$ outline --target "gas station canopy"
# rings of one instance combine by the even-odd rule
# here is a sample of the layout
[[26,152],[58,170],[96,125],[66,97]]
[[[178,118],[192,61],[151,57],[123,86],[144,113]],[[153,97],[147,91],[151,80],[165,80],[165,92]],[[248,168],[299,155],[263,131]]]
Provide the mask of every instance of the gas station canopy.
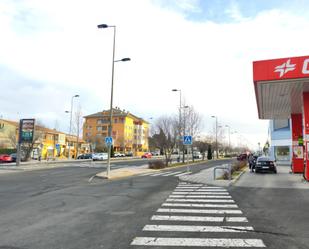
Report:
[[303,105],[303,92],[309,92],[309,56],[304,56],[300,57],[296,57],[257,61],[253,62],[253,76],[259,119],[285,119],[290,118],[292,113],[302,113]]

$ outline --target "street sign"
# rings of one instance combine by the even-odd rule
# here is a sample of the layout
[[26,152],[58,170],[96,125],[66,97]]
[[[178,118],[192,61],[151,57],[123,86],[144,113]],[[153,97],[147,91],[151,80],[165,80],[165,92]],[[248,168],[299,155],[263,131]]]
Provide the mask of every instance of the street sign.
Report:
[[186,145],[192,145],[192,136],[184,136],[183,139],[183,144]]
[[111,137],[105,137],[105,144],[108,146],[113,144],[113,138]]

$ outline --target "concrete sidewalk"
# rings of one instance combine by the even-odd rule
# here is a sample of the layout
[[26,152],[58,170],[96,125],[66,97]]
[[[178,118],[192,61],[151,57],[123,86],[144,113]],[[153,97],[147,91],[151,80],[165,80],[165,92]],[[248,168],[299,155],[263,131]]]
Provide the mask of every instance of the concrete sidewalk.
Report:
[[[236,179],[228,180],[215,180],[214,177],[214,168],[207,168],[209,169],[202,170],[198,173],[190,175],[186,175],[178,177],[181,181],[185,181],[194,183],[198,183],[216,186],[222,186],[227,187],[235,183],[238,179],[243,173],[242,173],[235,178]],[[223,172],[222,170],[217,176],[218,177],[222,176]]]

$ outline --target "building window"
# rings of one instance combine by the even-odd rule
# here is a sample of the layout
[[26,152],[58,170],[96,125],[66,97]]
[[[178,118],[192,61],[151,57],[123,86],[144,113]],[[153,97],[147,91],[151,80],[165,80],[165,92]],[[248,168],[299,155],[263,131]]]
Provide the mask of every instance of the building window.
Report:
[[102,130],[105,131],[107,130],[107,126],[102,126]]
[[273,122],[274,126],[274,130],[284,129],[285,128],[289,128],[289,119],[275,119]]
[[278,161],[289,161],[290,159],[290,150],[289,146],[276,146],[275,149],[275,156]]
[[91,136],[91,132],[87,132],[86,135],[87,136]]
[[97,131],[102,131],[102,126],[97,126],[96,129],[97,127]]

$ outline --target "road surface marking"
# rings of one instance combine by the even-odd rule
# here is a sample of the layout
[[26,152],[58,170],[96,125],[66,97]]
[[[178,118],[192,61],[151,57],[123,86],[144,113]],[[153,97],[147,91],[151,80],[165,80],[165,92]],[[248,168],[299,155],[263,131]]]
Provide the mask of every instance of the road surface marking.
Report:
[[163,175],[165,176],[169,176],[178,174],[184,171],[175,171],[177,172],[173,172]]
[[234,200],[227,200],[223,199],[225,200],[217,199],[184,199],[186,198],[182,199],[177,199],[169,198],[165,201],[172,202],[194,202],[211,203],[234,203]]
[[190,221],[207,222],[222,222],[224,221],[224,217],[219,217],[201,216],[178,216],[160,215],[153,215],[151,219],[152,220],[156,220],[173,221]]
[[164,175],[165,174],[169,172],[159,172],[161,173],[156,173],[152,175],[149,175],[153,177],[156,176]]
[[171,238],[149,237],[137,237],[132,241],[131,245],[154,246],[160,246],[189,247],[221,247],[225,248],[236,247],[266,247],[262,240],[258,239],[225,239],[215,238],[211,239],[191,238]]
[[157,212],[162,213],[162,212],[167,213],[199,213],[216,214],[242,214],[242,211],[240,210],[229,210],[211,209],[173,209],[163,208],[159,208],[157,211]]
[[167,206],[174,207],[193,207],[210,208],[237,208],[239,207],[235,204],[201,204],[183,203],[163,203],[162,206],[167,207]]
[[254,230],[252,226],[201,226],[181,225],[145,225],[143,229],[143,231],[162,231],[183,232],[243,232],[252,231]]
[[174,175],[178,177],[181,176],[191,174],[193,172],[185,172],[180,174]]
[[227,196],[223,195],[224,196],[216,195],[172,195],[174,194],[170,195],[169,197],[174,198],[210,198],[225,199],[231,199],[231,196]]
[[138,175],[141,176],[147,176],[155,173],[153,172],[147,172],[149,173],[145,173]]
[[227,223],[228,222],[248,222],[247,218],[245,217],[225,217]]
[[179,190],[175,191],[171,194],[186,195],[194,194],[197,195],[195,194],[204,195],[229,195],[229,193],[227,192],[186,192],[178,191]]

